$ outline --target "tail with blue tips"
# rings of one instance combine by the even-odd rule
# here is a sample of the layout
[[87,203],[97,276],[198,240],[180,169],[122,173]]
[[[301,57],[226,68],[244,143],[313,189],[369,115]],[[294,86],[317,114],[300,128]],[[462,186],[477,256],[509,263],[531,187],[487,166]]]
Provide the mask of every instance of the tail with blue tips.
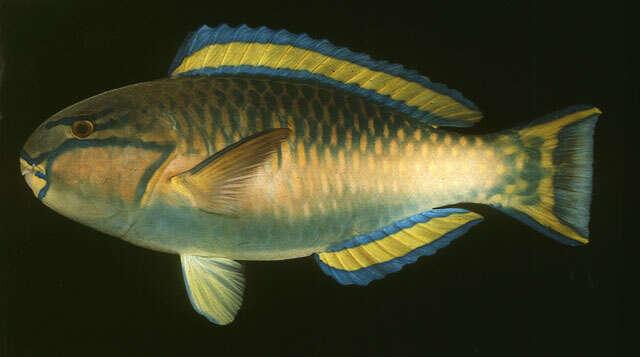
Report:
[[539,119],[527,126],[509,134],[510,140],[516,143],[513,164],[517,169],[518,177],[504,194],[497,196],[489,202],[494,207],[512,216],[548,236],[564,244],[574,246],[588,243],[589,231],[588,225],[589,221],[592,189],[593,145],[594,128],[601,111],[595,107],[585,106],[574,106]]

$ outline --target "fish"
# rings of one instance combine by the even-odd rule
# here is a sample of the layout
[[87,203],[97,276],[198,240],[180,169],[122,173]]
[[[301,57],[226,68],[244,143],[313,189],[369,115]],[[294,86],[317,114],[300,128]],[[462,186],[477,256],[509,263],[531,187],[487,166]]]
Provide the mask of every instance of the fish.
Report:
[[459,92],[410,70],[302,34],[223,24],[214,28],[203,26],[187,36],[172,62],[167,78],[125,86],[85,99],[54,114],[33,131],[20,153],[20,169],[28,186],[44,205],[75,221],[138,246],[179,255],[188,298],[196,311],[218,326],[232,323],[241,307],[245,286],[242,261],[271,261],[313,256],[321,271],[341,285],[368,285],[416,261],[420,257],[434,254],[484,220],[479,213],[452,206],[465,201],[495,208],[565,245],[580,246],[588,243],[592,183],[594,130],[601,111],[590,105],[575,105],[522,125],[489,134],[464,134],[464,129],[482,120],[482,111]]

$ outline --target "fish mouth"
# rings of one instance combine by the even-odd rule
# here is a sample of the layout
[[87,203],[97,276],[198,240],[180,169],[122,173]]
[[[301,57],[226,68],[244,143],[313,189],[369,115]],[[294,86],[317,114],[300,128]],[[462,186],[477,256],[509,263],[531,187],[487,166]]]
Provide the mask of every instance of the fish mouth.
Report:
[[34,193],[38,199],[42,200],[46,194],[49,184],[45,170],[40,165],[36,165],[33,161],[27,154],[23,152],[20,157],[20,171],[28,186]]

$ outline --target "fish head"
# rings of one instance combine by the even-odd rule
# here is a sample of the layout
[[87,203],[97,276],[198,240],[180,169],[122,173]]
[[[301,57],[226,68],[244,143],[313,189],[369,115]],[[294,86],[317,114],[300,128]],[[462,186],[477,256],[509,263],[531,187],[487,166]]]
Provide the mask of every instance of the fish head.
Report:
[[64,109],[43,122],[30,136],[22,149],[19,161],[22,175],[35,196],[47,206],[66,217],[112,235],[121,236],[131,225],[140,209],[148,185],[157,170],[166,159],[174,146],[172,139],[163,126],[154,125],[155,116],[146,107],[135,102],[133,93],[126,89],[110,91],[85,100]]

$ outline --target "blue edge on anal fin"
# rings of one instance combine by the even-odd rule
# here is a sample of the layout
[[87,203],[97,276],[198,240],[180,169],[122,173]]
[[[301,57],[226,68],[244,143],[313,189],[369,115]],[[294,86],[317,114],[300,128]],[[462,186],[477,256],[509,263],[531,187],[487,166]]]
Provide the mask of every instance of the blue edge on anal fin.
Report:
[[[432,242],[411,251],[403,256],[354,271],[348,271],[334,268],[321,261],[318,254],[313,255],[323,272],[327,275],[332,277],[339,283],[343,285],[354,285],[367,286],[371,281],[381,279],[391,273],[401,270],[405,265],[413,263],[420,257],[433,255],[440,249],[447,246],[455,239],[463,235],[472,227],[481,222],[483,218],[477,218],[445,234]],[[338,251],[369,243],[413,226],[419,223],[424,223],[435,217],[445,217],[454,213],[470,213],[466,209],[448,208],[428,211],[394,223],[371,233],[353,238],[337,246],[330,248],[327,252]]]
[[569,246],[581,246],[585,245],[584,243],[568,238],[557,232],[549,228],[544,226],[537,222],[532,218],[528,215],[524,213],[511,208],[501,206],[497,205],[489,205],[495,208],[504,213],[516,219],[540,233],[562,244]]
[[[479,111],[478,107],[456,90],[449,88],[444,84],[433,82],[427,77],[419,74],[416,70],[408,70],[399,64],[392,64],[386,61],[378,61],[365,54],[354,52],[346,48],[336,46],[327,40],[314,40],[306,34],[297,35],[284,30],[275,31],[265,27],[253,28],[243,25],[236,28],[223,24],[214,28],[204,25],[186,37],[173,60],[169,70],[169,77],[178,68],[184,59],[206,46],[214,44],[225,44],[234,42],[269,43],[292,46],[317,52],[334,58],[351,62],[373,70],[383,72],[413,82],[452,98],[471,110]],[[473,124],[463,120],[442,119],[430,113],[407,105],[388,96],[384,96],[373,91],[362,88],[352,83],[346,84],[329,78],[305,71],[291,70],[280,68],[271,68],[259,66],[226,66],[217,68],[206,68],[187,71],[178,75],[260,75],[303,80],[312,79],[371,99],[418,119],[436,125],[465,127]]]

